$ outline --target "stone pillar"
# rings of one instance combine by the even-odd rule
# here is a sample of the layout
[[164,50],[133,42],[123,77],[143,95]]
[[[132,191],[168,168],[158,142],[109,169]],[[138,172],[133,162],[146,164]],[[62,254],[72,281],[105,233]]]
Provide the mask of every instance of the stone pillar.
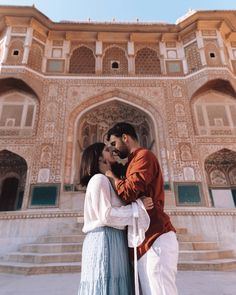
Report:
[[167,56],[165,42],[161,41],[159,44],[160,54],[160,59],[161,73],[165,75],[167,73],[166,68],[165,59],[166,61]]
[[42,72],[46,72],[47,70],[47,59],[51,57],[52,49],[52,42],[51,40],[47,40],[45,46],[45,50],[42,63]]
[[42,68],[41,69],[43,73],[45,73],[47,69],[47,60],[46,56],[43,56],[42,64]]
[[96,41],[96,47],[95,52],[96,56],[95,73],[97,74],[101,74],[102,72],[102,60],[103,46],[102,41]]
[[134,42],[130,41],[129,41],[127,45],[128,59],[128,74],[131,75],[135,75],[135,66],[134,49]]
[[232,65],[232,60],[236,59],[235,58],[233,54],[232,48],[230,43],[229,40],[226,44],[225,42],[225,45],[229,55],[229,62],[228,60],[230,68],[234,73],[233,63]]
[[177,42],[177,52],[178,58],[182,60],[183,64],[183,70],[184,74],[187,74],[188,72],[188,66],[187,61],[185,55],[184,46],[183,48],[183,43],[181,42]]
[[196,34],[196,38],[198,47],[200,54],[201,62],[203,66],[207,65],[207,63],[205,53],[204,44],[203,40],[202,33],[201,31],[197,31]]
[[2,63],[5,63],[7,60],[9,48],[9,46],[11,38],[11,33],[12,29],[11,27],[7,27],[5,39],[5,46],[3,54],[3,58]]
[[28,59],[31,45],[32,44],[33,28],[31,27],[30,26],[27,30],[27,32],[24,45],[24,52],[22,62],[22,64],[26,64],[28,63]]
[[219,48],[221,60],[223,65],[227,65],[227,64],[224,51],[224,43],[220,32],[218,30],[217,33],[217,40]]
[[67,74],[69,72],[70,58],[70,52],[71,42],[68,40],[64,40],[63,47],[63,56],[65,59],[65,69],[64,69]]
[[26,180],[24,190],[23,202],[22,203],[21,210],[27,210],[28,208],[29,201],[30,195],[29,197],[30,191],[30,170],[32,169],[28,169],[26,177]]

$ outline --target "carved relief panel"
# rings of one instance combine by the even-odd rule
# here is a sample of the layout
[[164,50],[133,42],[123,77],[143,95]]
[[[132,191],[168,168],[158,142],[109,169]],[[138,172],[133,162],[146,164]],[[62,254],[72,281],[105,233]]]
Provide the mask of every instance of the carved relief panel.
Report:
[[191,161],[192,159],[192,155],[191,146],[188,144],[181,144],[180,147],[180,152],[181,160],[184,161]]
[[135,127],[138,134],[139,140],[141,145],[145,147],[150,148],[152,143],[153,138],[149,122],[145,114],[136,108],[122,103],[116,102],[112,102],[103,106],[103,105],[85,114],[81,119],[78,127],[78,142],[81,150],[82,150],[89,145],[97,141],[104,141],[106,133],[111,126],[118,122],[124,121],[132,123]]
[[227,149],[223,149],[213,154],[208,157],[205,163],[205,168],[207,172],[208,176],[209,185],[212,186],[216,186],[229,187],[236,184],[236,152]]

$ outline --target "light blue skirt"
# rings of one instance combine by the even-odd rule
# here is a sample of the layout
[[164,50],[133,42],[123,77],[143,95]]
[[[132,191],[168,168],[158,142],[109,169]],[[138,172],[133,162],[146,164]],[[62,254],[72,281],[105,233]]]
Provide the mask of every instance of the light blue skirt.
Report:
[[81,280],[78,295],[133,295],[133,288],[130,270],[126,232],[122,230],[115,229],[110,227],[100,227],[86,234],[86,236],[83,244],[82,257],[82,263]]

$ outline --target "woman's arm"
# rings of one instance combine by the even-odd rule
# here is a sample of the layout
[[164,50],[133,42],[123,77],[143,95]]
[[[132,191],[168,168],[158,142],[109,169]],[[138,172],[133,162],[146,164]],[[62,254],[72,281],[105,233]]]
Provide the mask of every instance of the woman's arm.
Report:
[[[111,201],[112,187],[107,177],[102,174],[97,174],[91,179],[92,181],[89,186],[89,190],[91,202],[91,205],[96,216],[96,217],[102,224],[110,226],[121,226],[132,225],[133,219],[133,211],[132,204],[118,207],[112,207]],[[146,212],[145,208],[148,210],[153,208],[153,204],[151,198],[145,198],[144,205],[140,210],[142,210]]]
[[128,205],[119,207],[112,207],[111,202],[111,192],[112,188],[110,183],[107,177],[101,174],[93,176],[93,183],[90,184],[90,195],[92,204],[91,204],[96,216],[102,224],[109,226],[121,226],[132,225],[132,220],[133,214],[132,205]]

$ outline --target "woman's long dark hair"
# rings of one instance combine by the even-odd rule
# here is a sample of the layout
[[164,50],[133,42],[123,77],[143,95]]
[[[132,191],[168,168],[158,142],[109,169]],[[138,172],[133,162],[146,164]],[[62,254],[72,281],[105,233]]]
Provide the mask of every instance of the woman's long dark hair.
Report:
[[92,176],[98,173],[100,173],[99,168],[99,159],[102,155],[103,150],[104,150],[105,145],[106,144],[98,142],[100,143],[95,143],[89,146],[84,150],[81,161],[80,170],[80,184],[83,186],[87,186],[87,185],[89,181]]

